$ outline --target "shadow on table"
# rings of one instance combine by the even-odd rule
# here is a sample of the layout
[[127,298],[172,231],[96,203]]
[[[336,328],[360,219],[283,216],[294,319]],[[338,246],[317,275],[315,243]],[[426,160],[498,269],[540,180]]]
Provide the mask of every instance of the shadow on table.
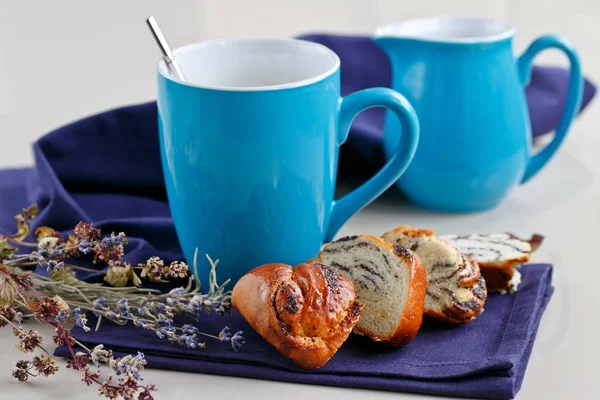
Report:
[[[590,171],[581,161],[571,154],[563,152],[552,160],[546,168],[537,176],[525,185],[515,187],[503,202],[496,209],[477,213],[445,213],[423,209],[410,202],[397,186],[393,185],[376,200],[377,207],[398,211],[409,212],[412,216],[451,215],[478,215],[493,211],[507,213],[513,217],[520,215],[530,216],[565,204],[592,185],[595,179],[594,171]],[[338,181],[335,195],[336,199],[357,188],[375,174],[382,165],[374,165],[363,158],[355,151],[350,150],[340,154]]]

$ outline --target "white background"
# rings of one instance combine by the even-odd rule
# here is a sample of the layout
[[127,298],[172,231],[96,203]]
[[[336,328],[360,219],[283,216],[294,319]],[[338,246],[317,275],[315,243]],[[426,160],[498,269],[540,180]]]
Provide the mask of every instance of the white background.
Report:
[[[33,2],[0,0],[0,167],[31,164],[30,143],[48,131],[79,118],[114,107],[155,99],[155,64],[160,54],[144,22],[149,14],[155,15],[174,47],[205,39],[239,36],[292,36],[313,31],[370,34],[379,25],[404,19],[430,15],[474,15],[501,18],[514,24],[518,30],[514,48],[518,54],[540,33],[555,32],[570,38],[578,47],[586,75],[600,84],[600,0],[413,0],[361,1],[357,0],[235,1],[162,1],[126,0]],[[339,235],[363,233],[379,234],[401,223],[432,229],[440,233],[509,231],[524,235],[540,232],[547,238],[533,260],[553,262],[555,293],[543,319],[519,399],[594,399],[598,397],[599,322],[598,282],[600,278],[597,258],[600,194],[600,115],[597,98],[576,122],[556,159],[527,185],[517,187],[499,207],[489,212],[465,215],[437,214],[389,199],[376,202],[351,219]],[[148,369],[146,379],[159,387],[158,399],[232,398],[248,400],[285,399],[406,399],[414,396],[395,393],[291,384]],[[94,388],[85,388],[60,360],[61,370],[57,376],[22,385],[12,379],[9,370],[22,355],[15,350],[11,330],[0,330],[0,399],[80,399],[97,398]],[[549,52],[536,61],[564,64],[562,56]]]
[[[552,32],[563,34],[575,42],[582,56],[584,72],[600,83],[600,2],[593,0],[423,0],[411,1],[389,0],[369,1],[365,0],[203,1],[186,0],[166,1],[151,0],[55,1],[18,1],[0,0],[0,130],[1,146],[0,167],[31,164],[32,160],[30,146],[37,138],[57,127],[85,116],[118,106],[155,99],[155,63],[160,54],[144,22],[146,17],[154,14],[174,47],[211,38],[239,36],[293,36],[314,31],[370,34],[379,25],[408,18],[431,15],[477,15],[503,19],[514,24],[518,30],[514,49],[519,54],[531,40],[541,33]],[[549,52],[537,61],[564,62],[561,56]]]

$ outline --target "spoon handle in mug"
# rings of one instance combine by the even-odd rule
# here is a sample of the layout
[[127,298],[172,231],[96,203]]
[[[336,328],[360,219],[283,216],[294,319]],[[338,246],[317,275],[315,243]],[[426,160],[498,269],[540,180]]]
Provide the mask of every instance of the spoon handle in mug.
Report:
[[163,57],[167,65],[174,75],[180,80],[185,81],[185,77],[175,58],[167,41],[155,18],[151,15],[146,21],[160,49],[163,54]]

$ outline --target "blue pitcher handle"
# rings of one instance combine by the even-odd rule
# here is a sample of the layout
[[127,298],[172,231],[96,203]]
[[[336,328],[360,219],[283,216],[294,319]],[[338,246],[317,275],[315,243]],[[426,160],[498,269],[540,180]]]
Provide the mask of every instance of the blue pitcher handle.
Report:
[[357,114],[366,109],[373,107],[386,107],[396,114],[402,125],[401,139],[395,154],[379,172],[355,190],[334,201],[332,205],[332,212],[325,240],[330,242],[337,232],[348,219],[379,196],[397,180],[406,169],[412,160],[416,150],[419,138],[419,122],[415,111],[406,98],[395,91],[387,88],[369,88],[352,94],[340,100],[339,117],[338,146],[342,145],[347,139],[351,123]]
[[520,80],[524,85],[528,85],[531,75],[532,60],[542,51],[549,48],[555,48],[563,51],[568,57],[570,64],[570,77],[568,94],[562,117],[556,130],[555,135],[551,143],[536,155],[530,157],[526,166],[525,172],[521,183],[525,183],[540,171],[552,157],[560,146],[565,138],[571,124],[579,111],[582,99],[583,91],[583,79],[580,61],[576,50],[573,44],[563,37],[556,35],[544,35],[535,40],[517,60],[517,66]]

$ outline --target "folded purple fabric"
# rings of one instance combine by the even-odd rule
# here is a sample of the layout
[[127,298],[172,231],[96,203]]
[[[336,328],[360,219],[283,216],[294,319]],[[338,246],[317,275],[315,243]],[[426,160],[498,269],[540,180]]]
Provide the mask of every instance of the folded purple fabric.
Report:
[[[296,366],[255,333],[249,325],[238,315],[232,317],[208,316],[200,324],[206,331],[216,333],[226,324],[234,331],[243,330],[248,340],[240,353],[233,352],[229,345],[209,341],[205,350],[191,350],[174,346],[152,334],[132,327],[124,328],[113,325],[103,325],[98,333],[86,333],[77,328],[73,331],[77,339],[91,346],[102,343],[122,354],[143,350],[151,367],[290,382],[305,383],[453,396],[496,399],[511,399],[520,388],[541,316],[552,293],[550,265],[528,265],[523,267],[523,283],[515,295],[493,295],[487,300],[485,312],[473,323],[460,327],[449,327],[428,322],[423,326],[415,340],[403,348],[393,349],[381,347],[364,338],[352,336],[326,365],[320,369],[308,372]],[[58,348],[55,355],[67,357],[69,353],[66,348]]]
[[[338,54],[341,60],[341,94],[346,95],[365,88],[381,86],[389,87],[391,83],[391,70],[389,60],[385,52],[380,48],[367,36],[356,36],[313,33],[299,36],[299,38],[323,44]],[[569,83],[569,72],[565,68],[534,66],[530,83],[525,90],[530,115],[533,138],[552,132],[558,125],[566,100]],[[382,164],[384,159],[381,148],[385,110],[381,108],[372,108],[358,115],[353,123],[348,144],[358,149],[365,159],[372,164]],[[584,91],[581,107],[582,111],[595,95],[596,88],[587,78],[584,83]]]

